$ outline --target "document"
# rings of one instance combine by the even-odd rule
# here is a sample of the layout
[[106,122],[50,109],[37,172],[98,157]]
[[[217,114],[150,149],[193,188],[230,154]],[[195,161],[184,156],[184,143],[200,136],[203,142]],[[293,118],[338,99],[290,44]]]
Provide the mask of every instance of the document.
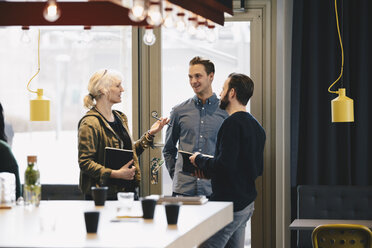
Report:
[[109,147],[105,147],[105,167],[117,170],[119,169],[131,160],[133,159],[133,151],[131,150],[121,149]]
[[[131,160],[133,159],[133,151],[131,150],[121,149],[109,147],[105,147],[105,155],[104,159],[106,168],[110,168],[116,170],[120,169],[123,166]],[[130,191],[134,186],[134,180],[115,179],[111,178],[110,179],[110,183],[124,187]],[[129,168],[130,168],[134,165],[130,165]]]
[[[181,155],[183,159],[183,166],[182,170],[185,172],[192,173],[194,173],[196,168],[190,161],[190,157],[193,153],[181,150],[178,150],[178,151]],[[201,155],[211,158],[213,158],[213,156],[204,154]]]

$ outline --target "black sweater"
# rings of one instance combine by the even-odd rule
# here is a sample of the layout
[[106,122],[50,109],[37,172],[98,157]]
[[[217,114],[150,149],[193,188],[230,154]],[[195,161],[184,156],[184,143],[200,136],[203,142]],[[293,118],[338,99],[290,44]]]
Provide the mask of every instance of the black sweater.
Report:
[[209,158],[199,155],[196,158],[196,163],[206,176],[211,178],[212,190],[211,200],[216,201],[232,201],[234,204],[234,212],[239,211],[243,209],[256,199],[257,193],[255,186],[255,179],[263,173],[263,153],[266,136],[263,128],[253,116],[246,112],[236,112],[227,118],[223,123],[218,133],[215,154],[214,158]]

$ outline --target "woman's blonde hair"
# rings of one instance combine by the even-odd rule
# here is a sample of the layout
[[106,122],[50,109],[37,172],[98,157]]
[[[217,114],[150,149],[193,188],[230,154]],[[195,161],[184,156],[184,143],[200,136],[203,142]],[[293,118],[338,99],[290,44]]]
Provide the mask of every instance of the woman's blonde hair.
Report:
[[89,80],[88,89],[89,94],[87,94],[84,98],[84,107],[88,108],[89,109],[95,106],[94,100],[98,100],[100,98],[104,95],[106,95],[109,93],[109,89],[114,83],[122,81],[122,75],[120,72],[113,70],[103,69],[94,73]]

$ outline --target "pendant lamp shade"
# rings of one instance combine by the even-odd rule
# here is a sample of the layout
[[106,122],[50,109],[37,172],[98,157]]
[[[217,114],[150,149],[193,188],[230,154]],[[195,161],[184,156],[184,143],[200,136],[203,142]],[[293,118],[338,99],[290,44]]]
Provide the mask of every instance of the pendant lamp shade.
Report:
[[332,122],[354,122],[354,115],[353,100],[350,98],[346,96],[346,92],[345,88],[339,88],[338,92],[339,96],[332,100],[331,103],[332,118]]
[[37,97],[34,99],[30,100],[30,121],[50,121],[50,100],[43,97],[43,89],[37,89]]

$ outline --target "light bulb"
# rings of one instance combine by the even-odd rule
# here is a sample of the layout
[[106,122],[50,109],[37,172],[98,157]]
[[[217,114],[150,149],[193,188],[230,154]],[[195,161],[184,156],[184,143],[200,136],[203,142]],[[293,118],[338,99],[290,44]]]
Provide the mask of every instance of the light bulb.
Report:
[[169,28],[174,27],[175,23],[174,25],[174,20],[172,12],[173,8],[168,7],[166,8],[165,9],[165,14],[166,12],[164,20],[163,25],[164,26],[167,28]]
[[176,24],[176,28],[179,32],[183,32],[186,28],[186,24],[184,19],[185,13],[181,12],[179,13],[177,13],[178,20],[177,20]]
[[21,42],[25,44],[29,44],[31,41],[31,39],[29,35],[29,26],[22,26]]
[[208,28],[206,32],[206,37],[208,42],[213,43],[215,42],[217,38],[216,36],[215,25],[209,25],[207,26]]
[[188,20],[188,24],[187,31],[190,36],[194,36],[196,33],[197,32],[196,23],[197,18],[195,17],[189,17]]
[[55,0],[48,0],[46,5],[43,11],[43,15],[46,20],[50,22],[54,22],[58,20],[61,15],[61,13],[60,9]]
[[154,26],[158,26],[162,24],[163,20],[161,11],[161,7],[160,2],[150,2],[150,6],[148,10],[147,21],[150,25]]
[[153,32],[153,28],[151,27],[146,27],[146,29],[145,33],[143,37],[143,41],[146,45],[150,46],[154,44],[156,40],[156,37]]
[[206,38],[205,23],[205,21],[200,21],[199,20],[198,25],[196,33],[196,37],[200,40],[202,40]]
[[92,40],[91,31],[90,33],[91,27],[89,26],[84,26],[84,29],[82,33],[81,34],[81,41],[84,43],[88,43]]
[[147,12],[145,6],[145,1],[143,0],[134,0],[133,5],[133,6],[130,10],[128,15],[131,20],[135,22],[140,22],[144,20],[146,16]]

